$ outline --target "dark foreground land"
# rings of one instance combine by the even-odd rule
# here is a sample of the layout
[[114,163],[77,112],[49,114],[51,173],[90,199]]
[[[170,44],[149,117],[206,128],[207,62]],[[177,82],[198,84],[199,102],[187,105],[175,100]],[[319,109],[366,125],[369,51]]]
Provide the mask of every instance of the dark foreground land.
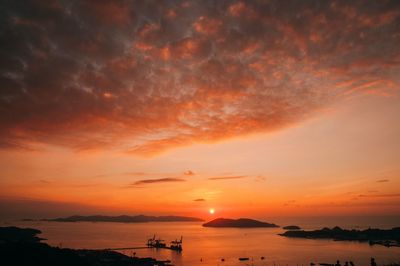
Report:
[[264,222],[251,219],[244,218],[236,219],[232,219],[218,218],[216,219],[211,221],[204,224],[202,225],[205,227],[228,227],[245,228],[266,227],[279,227],[278,225],[271,223]]
[[353,241],[368,242],[372,245],[376,244],[383,245],[388,247],[395,246],[400,247],[400,227],[395,228],[386,230],[382,229],[351,230],[346,230],[339,227],[335,227],[331,229],[325,228],[320,230],[308,231],[288,231],[280,235],[288,237],[302,238],[319,239],[332,239],[338,241]]
[[39,230],[27,228],[25,229],[14,227],[0,227],[0,251],[1,265],[9,265],[18,266],[22,265],[37,266],[89,266],[104,266],[108,265],[119,266],[151,266],[155,265],[164,266],[168,265],[167,263],[158,261],[152,258],[143,258],[129,257],[114,251],[80,250],[76,250],[72,249],[53,247],[41,242],[41,238],[36,235],[41,233]]
[[301,227],[294,225],[290,225],[288,226],[284,226],[283,229],[286,230],[301,230]]

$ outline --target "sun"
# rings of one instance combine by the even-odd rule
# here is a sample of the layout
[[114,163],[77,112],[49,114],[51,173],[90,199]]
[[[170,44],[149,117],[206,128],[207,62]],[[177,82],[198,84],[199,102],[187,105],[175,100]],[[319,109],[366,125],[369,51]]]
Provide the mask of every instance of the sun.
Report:
[[212,207],[209,211],[210,214],[214,214],[215,211]]

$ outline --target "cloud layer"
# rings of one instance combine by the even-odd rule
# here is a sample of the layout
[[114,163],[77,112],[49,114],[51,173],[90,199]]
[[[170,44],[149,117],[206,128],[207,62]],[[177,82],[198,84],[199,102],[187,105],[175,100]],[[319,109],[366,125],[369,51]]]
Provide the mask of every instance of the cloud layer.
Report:
[[149,184],[160,183],[177,182],[184,182],[187,180],[180,178],[161,178],[159,179],[147,179],[139,180],[132,184],[133,186]]
[[197,199],[193,200],[193,201],[198,202],[205,202],[206,200],[202,198]]
[[391,95],[399,89],[400,39],[400,7],[397,1],[166,1],[2,1],[0,7],[0,147],[32,149],[41,144],[59,145],[76,149],[114,148],[135,154],[150,155],[175,147],[201,142],[211,142],[252,133],[275,130],[306,118],[333,101],[357,93]]
[[207,179],[212,180],[224,180],[237,179],[241,179],[249,177],[244,175],[239,175],[237,176],[225,176],[211,177]]

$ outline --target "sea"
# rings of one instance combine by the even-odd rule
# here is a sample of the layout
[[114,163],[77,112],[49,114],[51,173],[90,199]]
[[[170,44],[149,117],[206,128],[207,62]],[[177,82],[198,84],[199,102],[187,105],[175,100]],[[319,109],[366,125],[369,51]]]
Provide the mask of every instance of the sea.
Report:
[[[159,222],[137,223],[81,222],[68,223],[62,222],[28,221],[2,221],[1,226],[14,226],[35,228],[42,231],[41,237],[50,245],[66,248],[83,249],[101,249],[134,247],[139,249],[126,250],[118,251],[129,256],[150,257],[160,260],[170,260],[173,265],[180,266],[200,265],[205,266],[217,265],[226,266],[245,265],[264,266],[293,265],[310,265],[310,263],[334,263],[339,259],[343,266],[345,261],[353,261],[356,266],[369,266],[371,257],[375,258],[379,266],[394,263],[400,263],[400,247],[389,247],[351,241],[341,241],[287,238],[279,235],[285,231],[281,228],[215,228],[203,227],[201,222]],[[322,218],[315,217],[311,218],[269,218],[263,220],[283,226],[288,225],[297,225],[307,230],[338,226],[348,229],[356,229],[377,228],[386,229],[400,226],[400,217],[390,217]],[[176,239],[183,238],[183,251],[179,253],[172,250],[164,249],[142,248],[146,246],[147,239],[154,237],[164,239],[167,244]],[[250,258],[246,261],[240,261],[239,258]]]

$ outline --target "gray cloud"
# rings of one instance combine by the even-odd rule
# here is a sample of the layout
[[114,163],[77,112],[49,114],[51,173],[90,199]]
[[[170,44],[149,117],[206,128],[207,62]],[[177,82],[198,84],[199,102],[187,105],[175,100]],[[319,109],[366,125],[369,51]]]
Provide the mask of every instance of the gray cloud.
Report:
[[157,179],[147,179],[139,180],[133,183],[132,185],[136,186],[137,185],[142,185],[158,183],[162,183],[177,182],[184,182],[187,180],[180,178],[161,178]]
[[381,183],[385,183],[391,181],[388,179],[380,179],[382,180],[378,180],[375,182]]

